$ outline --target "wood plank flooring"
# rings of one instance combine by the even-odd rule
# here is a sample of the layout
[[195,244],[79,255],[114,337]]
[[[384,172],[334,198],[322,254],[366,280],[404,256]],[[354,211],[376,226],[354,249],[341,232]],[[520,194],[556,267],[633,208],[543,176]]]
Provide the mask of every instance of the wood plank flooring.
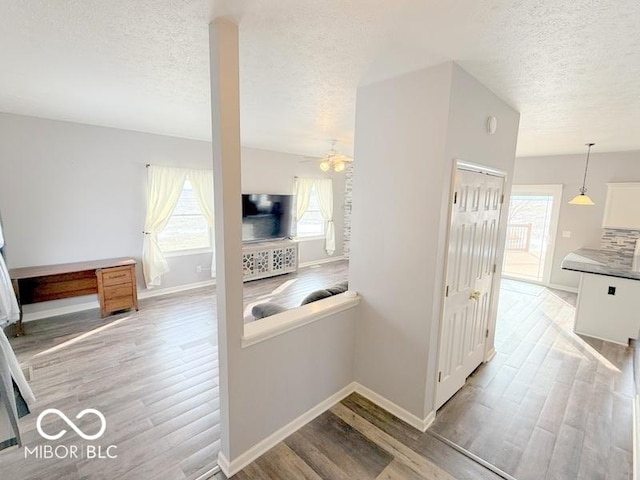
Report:
[[[117,446],[118,459],[25,459],[25,449],[10,449],[0,452],[0,478],[25,480],[62,479],[148,480],[153,479],[195,479],[212,467],[217,457],[220,434],[215,286],[140,301],[140,310],[100,319],[96,310],[31,322],[24,325],[28,335],[10,340],[21,362],[33,367],[32,385],[37,401],[32,413],[20,421],[25,445],[30,448],[45,444],[70,446],[91,443],[84,441],[61,420],[52,415],[45,417],[45,432],[56,433],[64,428],[70,431],[56,442],[45,442],[36,431],[36,417],[47,408],[58,408],[72,419],[84,408],[96,408],[106,416],[107,426],[104,436],[92,443]],[[245,304],[268,299],[288,307],[295,306],[310,292],[347,279],[347,262],[337,262],[316,268],[301,269],[298,273],[250,282],[244,285]],[[75,422],[86,433],[95,433],[99,426],[91,414]]]
[[[45,459],[25,458],[25,449],[11,449],[0,453],[0,477],[22,479],[147,479],[155,478],[178,479],[193,478],[212,466],[219,447],[219,404],[217,342],[215,323],[215,299],[212,289],[194,291],[141,301],[140,311],[100,319],[97,310],[27,323],[27,336],[11,339],[19,359],[33,367],[32,387],[37,399],[33,413],[20,421],[25,445],[30,448],[48,443],[52,445],[81,445],[89,443],[117,446],[118,459]],[[36,430],[36,417],[47,408],[59,409],[72,419],[84,408],[94,408],[102,412],[108,423],[103,437],[94,442],[84,441],[54,414],[45,417],[45,431],[55,433],[64,428],[70,431],[61,439],[53,442],[44,441]],[[78,420],[79,428],[88,433],[95,433],[97,426]]]
[[[497,357],[474,373],[465,387],[440,409],[432,430],[495,465],[519,480],[631,479],[631,396],[633,392],[632,349],[574,335],[572,331],[576,295],[505,280],[501,293],[499,319],[496,339]],[[294,479],[471,479],[476,480],[501,478],[427,433],[417,431],[360,396],[353,394],[293,434],[232,478],[240,480]]]
[[293,434],[233,477],[238,480],[294,479],[303,478],[308,479],[365,480],[370,479],[383,480],[415,479],[448,480],[498,480],[498,476],[426,433],[421,433],[357,394],[353,394]]
[[[219,446],[219,410],[214,286],[184,293],[142,300],[140,312],[127,313],[101,320],[96,311],[27,323],[28,336],[11,340],[21,361],[31,363],[34,373],[32,384],[38,400],[34,413],[21,421],[27,446],[44,444],[34,428],[37,415],[46,408],[59,408],[73,418],[81,409],[95,407],[107,417],[107,430],[100,445],[117,444],[118,460],[49,460],[24,459],[24,449],[0,451],[0,477],[23,479],[193,479],[211,467]],[[633,393],[631,349],[576,336],[571,331],[576,296],[506,280],[502,290],[494,360],[476,370],[465,387],[441,408],[432,429],[519,479],[631,479],[631,397]],[[236,475],[236,479],[498,479],[495,475],[427,433],[420,433],[355,393],[298,431]],[[245,283],[245,305],[266,299],[294,307],[310,291],[346,279],[346,263],[338,262],[315,269],[302,269],[297,276],[285,276]],[[48,416],[44,428],[52,433],[66,427],[63,421]],[[85,418],[77,422],[84,432],[96,431],[96,421]],[[83,442],[71,430],[56,446]]]
[[500,468],[520,480],[537,479],[630,479],[632,466],[632,349],[576,335],[572,330],[576,296],[514,281],[503,281],[496,337],[497,356],[490,362],[480,367],[469,379],[466,386],[440,409],[432,429],[436,432]]

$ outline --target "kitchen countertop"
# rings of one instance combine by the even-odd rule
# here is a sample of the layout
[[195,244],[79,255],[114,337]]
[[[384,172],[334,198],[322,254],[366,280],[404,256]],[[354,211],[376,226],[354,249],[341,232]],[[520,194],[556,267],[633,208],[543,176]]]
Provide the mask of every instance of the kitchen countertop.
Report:
[[617,252],[613,251],[583,248],[570,253],[565,257],[561,265],[562,269],[629,279],[636,280],[640,280],[640,258],[629,255],[623,255]]

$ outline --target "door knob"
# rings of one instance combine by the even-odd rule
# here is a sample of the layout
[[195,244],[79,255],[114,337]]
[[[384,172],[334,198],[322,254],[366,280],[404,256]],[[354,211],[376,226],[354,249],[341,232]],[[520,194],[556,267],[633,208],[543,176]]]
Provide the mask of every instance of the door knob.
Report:
[[480,298],[481,292],[476,290],[477,291],[473,291],[470,295],[470,300],[477,300]]

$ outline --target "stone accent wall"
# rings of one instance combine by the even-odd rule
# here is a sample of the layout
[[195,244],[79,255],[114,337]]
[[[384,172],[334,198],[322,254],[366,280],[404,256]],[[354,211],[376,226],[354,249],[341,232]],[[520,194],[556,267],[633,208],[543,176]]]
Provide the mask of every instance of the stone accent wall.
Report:
[[619,252],[624,255],[633,255],[637,240],[640,239],[640,230],[629,230],[605,228],[603,231],[601,242],[601,248],[604,250]]
[[353,163],[347,163],[345,170],[345,191],[344,212],[343,235],[343,254],[345,258],[349,259],[350,250],[351,228],[352,195],[353,179],[354,167]]

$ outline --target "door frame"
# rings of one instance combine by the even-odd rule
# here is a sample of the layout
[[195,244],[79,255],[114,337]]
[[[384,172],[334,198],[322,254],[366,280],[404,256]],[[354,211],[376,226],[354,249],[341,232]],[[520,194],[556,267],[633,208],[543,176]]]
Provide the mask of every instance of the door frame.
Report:
[[551,283],[551,276],[559,223],[560,210],[563,196],[563,184],[512,184],[509,200],[514,193],[526,195],[529,194],[541,194],[552,195],[554,200],[551,213],[549,233],[548,235],[550,240],[546,253],[543,269],[543,279],[540,281],[528,279],[502,274],[502,278],[531,283],[548,287]]
[[[498,228],[498,237],[496,251],[496,259],[497,269],[492,279],[490,309],[487,325],[489,334],[485,341],[483,364],[495,357],[494,340],[499,290],[501,277],[500,273],[502,266],[505,240],[504,235],[506,228],[506,215],[503,200],[499,217]],[[503,193],[505,199],[510,196],[510,185],[508,181],[508,175],[506,171],[480,164],[459,159],[453,159],[450,180],[445,242],[443,251],[448,253],[450,241],[456,178],[458,170],[474,172],[503,178],[504,182]],[[449,263],[449,257],[447,253],[444,257],[441,287],[440,304],[437,333],[437,346],[434,365],[432,369],[434,383],[433,388],[432,407],[436,404],[438,385],[439,387],[438,375],[443,323],[445,314],[447,275]]]

